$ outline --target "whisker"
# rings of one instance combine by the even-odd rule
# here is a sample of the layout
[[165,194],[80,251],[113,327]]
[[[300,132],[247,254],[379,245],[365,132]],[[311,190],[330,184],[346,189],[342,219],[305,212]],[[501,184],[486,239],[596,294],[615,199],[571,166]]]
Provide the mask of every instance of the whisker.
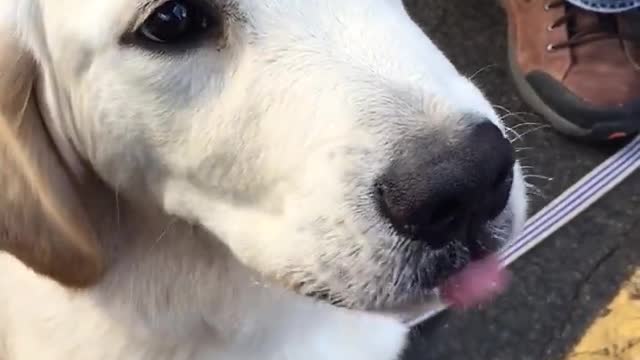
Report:
[[[505,126],[505,131],[507,132],[507,136],[509,137],[509,141],[513,144],[515,138],[516,140],[519,136],[519,134],[513,129],[507,126]],[[508,136],[510,135],[508,134],[513,134],[514,138],[514,139],[512,139]]]
[[115,201],[116,221],[117,229],[121,229],[121,219],[120,202],[119,189],[119,185],[116,185],[114,191]]
[[500,116],[501,121],[502,120],[505,120],[509,118],[514,117],[520,120],[526,115],[527,116],[533,115],[532,113],[522,112],[511,112]]
[[517,147],[515,150],[516,153],[518,153],[522,151],[526,151],[533,150],[536,148],[530,147]]
[[527,196],[535,196],[544,199],[548,198],[547,197],[544,193],[542,189],[537,186],[533,184],[528,182],[525,179],[525,189]]
[[553,179],[554,178],[541,175],[529,174],[525,174],[524,176],[525,180],[532,178],[535,179],[539,179],[549,181],[553,181]]
[[542,125],[544,126],[548,126],[550,125],[538,122],[524,122],[526,123],[521,123],[513,126],[514,129],[517,129],[523,126],[534,126],[534,125],[538,126]]
[[472,80],[477,76],[487,70],[493,67],[495,67],[498,65],[494,63],[495,64],[490,64],[483,67],[479,69],[474,73],[470,76],[467,78],[470,80]]
[[519,138],[521,139],[530,134],[536,131],[538,131],[546,128],[550,128],[550,125],[544,124],[526,131],[520,134]]
[[176,218],[172,218],[167,224],[164,229],[157,238],[156,237],[155,243],[159,243],[166,235],[171,227],[177,222],[177,219]]
[[496,108],[494,109],[500,110],[507,113],[511,113],[511,111],[507,108],[504,106],[496,104],[493,104],[492,107]]

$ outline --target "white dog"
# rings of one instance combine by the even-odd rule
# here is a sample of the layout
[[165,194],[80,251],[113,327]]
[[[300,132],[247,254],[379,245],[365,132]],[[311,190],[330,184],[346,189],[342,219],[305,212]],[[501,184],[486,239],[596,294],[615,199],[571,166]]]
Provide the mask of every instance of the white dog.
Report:
[[459,73],[410,18],[399,0],[0,0],[0,249],[0,356],[2,360],[142,359],[387,360],[399,358],[407,335],[406,311],[425,304],[438,287],[451,304],[468,305],[485,299],[501,285],[502,272],[491,254],[522,228],[526,204],[523,178],[502,124],[480,91]]

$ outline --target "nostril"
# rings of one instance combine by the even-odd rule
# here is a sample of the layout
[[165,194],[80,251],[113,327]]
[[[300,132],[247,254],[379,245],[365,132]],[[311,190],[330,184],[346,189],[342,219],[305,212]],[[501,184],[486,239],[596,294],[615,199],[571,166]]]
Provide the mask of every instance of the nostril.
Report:
[[499,176],[493,185],[492,190],[487,198],[491,202],[488,204],[488,219],[495,219],[504,209],[507,205],[508,200],[510,196],[511,189],[513,182],[513,166],[510,166],[501,172]]
[[509,166],[504,168],[500,171],[493,184],[492,188],[495,190],[499,190],[503,187],[505,183],[510,182],[510,178],[512,178],[513,174],[513,170],[512,166]]
[[466,213],[464,205],[459,198],[452,197],[445,198],[434,204],[427,204],[432,206],[418,212],[416,218],[411,222],[421,224],[414,235],[416,239],[424,241],[433,249],[439,249],[445,247],[450,241],[451,234],[464,223],[464,217]]
[[374,185],[374,196],[375,202],[379,205],[380,209],[385,215],[392,216],[389,205],[387,201],[386,190],[386,186],[380,182],[376,182]]
[[461,222],[462,215],[465,211],[465,206],[462,200],[454,196],[444,197],[438,200],[422,201],[412,196],[411,200],[404,199],[400,203],[396,198],[398,194],[394,193],[395,188],[380,182],[375,182],[373,195],[381,213],[388,218],[396,230],[402,234],[416,240],[427,241],[432,248],[439,248],[446,245],[447,234]]
[[378,201],[383,201],[384,199],[385,191],[384,186],[382,183],[378,182],[377,181],[374,185],[375,192],[375,196]]
[[426,221],[431,229],[431,230],[439,232],[445,230],[454,224],[464,210],[463,205],[458,199],[450,198],[451,199],[446,199],[436,206],[428,218],[423,218],[422,221]]
[[382,182],[376,182],[374,185],[374,197],[375,201],[378,205],[378,210],[386,217],[390,220],[394,227],[404,229],[409,229],[410,227],[405,215],[405,206],[401,206],[400,204],[395,204],[393,200],[394,197],[388,185],[386,185]]
[[455,142],[443,142],[436,138],[429,137],[413,139],[410,143],[398,145],[400,150],[371,188],[371,197],[375,200],[379,212],[397,232],[412,240],[424,242],[431,248],[441,248],[453,242],[464,243],[473,242],[479,229],[504,211],[507,206],[514,175],[515,153],[510,142],[505,138],[499,128],[487,121],[469,128],[468,132]]

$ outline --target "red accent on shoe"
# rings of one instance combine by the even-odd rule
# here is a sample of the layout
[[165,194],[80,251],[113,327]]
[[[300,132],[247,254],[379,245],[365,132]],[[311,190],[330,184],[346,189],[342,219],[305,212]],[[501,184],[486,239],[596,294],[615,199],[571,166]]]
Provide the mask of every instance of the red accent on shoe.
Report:
[[613,140],[623,138],[628,136],[629,135],[625,132],[614,132],[608,136],[608,140]]

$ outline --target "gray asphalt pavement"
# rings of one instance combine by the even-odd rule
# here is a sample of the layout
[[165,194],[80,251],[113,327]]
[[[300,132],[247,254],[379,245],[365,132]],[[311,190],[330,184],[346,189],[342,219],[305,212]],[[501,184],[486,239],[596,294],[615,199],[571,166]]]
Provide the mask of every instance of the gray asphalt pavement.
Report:
[[[541,360],[562,359],[592,321],[615,294],[621,283],[635,267],[640,266],[640,173],[636,173],[596,205],[517,262],[512,268],[514,276],[511,289],[494,303],[484,309],[463,313],[447,312],[417,328],[404,358],[408,360],[444,359],[449,360]],[[555,197],[615,151],[617,146],[595,147],[569,140],[544,127],[544,120],[533,114],[519,99],[509,77],[506,62],[506,32],[504,15],[495,0],[405,0],[412,16],[445,52],[465,75],[477,74],[473,78],[494,103],[516,114],[507,118],[511,125],[522,123],[518,131],[528,133],[516,145],[522,148],[519,155],[524,164],[531,167],[529,181],[539,189],[532,197],[532,211],[536,210]]]

